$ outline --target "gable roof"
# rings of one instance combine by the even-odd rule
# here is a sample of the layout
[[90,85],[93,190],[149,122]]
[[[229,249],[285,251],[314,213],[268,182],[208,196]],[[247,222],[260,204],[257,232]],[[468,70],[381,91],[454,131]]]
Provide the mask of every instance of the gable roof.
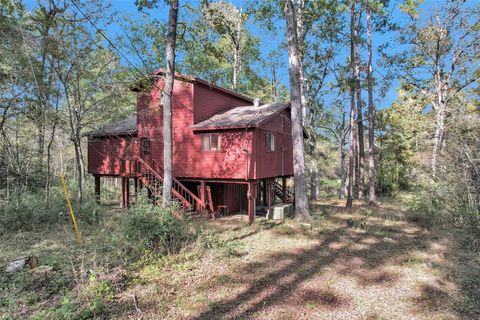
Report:
[[[248,104],[248,102],[253,103],[253,99],[234,91],[217,85],[208,81],[192,75],[183,74],[176,72],[175,74],[175,78],[183,81],[202,84],[209,87],[210,89],[214,89],[223,92],[227,94],[245,100]],[[164,68],[158,68],[150,75],[150,79],[152,80],[160,78],[164,76],[166,72]],[[131,89],[132,91],[137,92],[143,90],[137,86],[132,86]],[[162,90],[164,88],[159,88]]]
[[88,137],[99,136],[125,135],[137,134],[137,116],[135,115],[127,118],[123,120],[113,123],[102,128],[95,129],[84,134],[84,136],[90,136]]
[[245,106],[233,108],[222,113],[216,114],[209,118],[192,126],[194,131],[240,128],[257,127],[264,121],[276,114],[290,107],[290,104],[278,103],[268,104],[258,106]]

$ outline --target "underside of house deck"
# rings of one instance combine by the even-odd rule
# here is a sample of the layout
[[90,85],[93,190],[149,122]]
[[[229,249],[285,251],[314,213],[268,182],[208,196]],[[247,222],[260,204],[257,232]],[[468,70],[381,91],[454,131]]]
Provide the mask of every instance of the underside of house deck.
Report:
[[[208,179],[180,177],[173,179],[172,196],[188,214],[202,214],[214,218],[224,215],[241,212],[248,214],[249,221],[252,222],[256,214],[267,214],[272,206],[277,202],[290,203],[294,202],[294,193],[287,188],[288,175],[254,180],[226,179]],[[101,177],[115,177],[121,179],[121,207],[126,208],[133,203],[142,189],[146,190],[149,198],[156,204],[160,204],[163,181],[163,171],[160,165],[154,161],[150,164],[139,158],[122,161],[121,171],[119,175],[100,175],[94,174],[96,199],[99,201],[101,197]]]

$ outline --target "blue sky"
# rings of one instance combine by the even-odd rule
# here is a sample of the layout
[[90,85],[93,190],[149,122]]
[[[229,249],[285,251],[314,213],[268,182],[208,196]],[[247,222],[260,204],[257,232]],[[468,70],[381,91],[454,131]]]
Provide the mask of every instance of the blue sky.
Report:
[[[261,53],[265,59],[271,51],[277,49],[284,40],[285,21],[279,19],[275,24],[277,31],[274,33],[267,31],[260,26],[258,22],[251,20],[245,25],[251,33],[261,39]],[[135,5],[135,0],[111,0],[112,10],[116,11],[120,16],[126,16],[133,20],[142,19],[142,13],[139,13]],[[396,93],[399,83],[398,81],[393,81],[385,97],[376,96],[376,102],[377,108],[382,109],[389,106],[396,99]],[[387,34],[373,34],[374,46],[379,46],[385,43],[395,44],[398,34],[394,33]],[[288,58],[286,50],[283,50],[283,55],[280,59],[284,61],[284,66],[278,70],[279,81],[288,87]],[[401,25],[406,23],[407,16],[398,9],[398,5],[403,0],[392,0],[394,10],[392,14],[392,20]],[[168,8],[164,5],[164,1],[159,0],[160,5],[158,9],[149,11],[151,17],[161,20],[166,21],[168,17]],[[434,8],[441,8],[443,1],[429,0],[425,0],[419,8],[419,14],[421,15],[430,11]],[[108,36],[113,40],[117,34],[123,34],[122,27],[118,24],[112,24],[106,29]],[[245,8],[251,3],[247,0],[229,0],[238,7]],[[345,60],[348,54],[348,48],[344,47],[338,51],[338,60]],[[141,63],[137,57],[131,54],[125,52],[130,60],[140,67]],[[33,8],[36,4],[38,0],[27,0],[25,3],[29,9]],[[374,66],[379,74],[385,74],[386,70],[377,65]],[[189,17],[185,15],[185,10],[180,9],[181,17],[188,22]],[[401,48],[394,45],[390,53],[396,53],[400,52]],[[334,96],[329,97],[327,92],[325,96],[326,104],[335,98]],[[269,77],[268,70],[263,70],[259,69],[259,73]],[[200,1],[194,1],[190,0],[189,3],[193,5],[198,5]],[[471,0],[469,4],[477,4],[480,0]],[[374,65],[375,61],[376,56],[374,56]]]

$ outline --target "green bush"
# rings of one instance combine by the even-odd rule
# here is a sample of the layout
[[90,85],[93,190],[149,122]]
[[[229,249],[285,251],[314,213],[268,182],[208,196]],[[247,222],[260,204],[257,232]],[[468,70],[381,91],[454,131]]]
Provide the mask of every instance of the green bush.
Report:
[[417,222],[426,227],[429,227],[436,224],[439,225],[452,224],[458,227],[462,227],[472,235],[480,236],[480,217],[477,211],[469,209],[461,195],[453,187],[439,184],[435,190],[429,189],[425,189],[422,191],[418,191],[417,195],[409,204],[410,212],[409,216],[412,221]]
[[126,241],[131,245],[133,249],[143,251],[147,250],[165,254],[178,253],[185,245],[193,240],[194,234],[190,231],[190,227],[186,221],[175,218],[172,213],[178,211],[178,208],[164,208],[154,205],[143,193],[138,199],[136,204],[129,209],[126,217],[122,225],[122,233]]
[[[66,223],[70,223],[70,215],[62,188],[58,186],[51,189],[47,203],[45,192],[41,191],[31,192],[25,192],[18,195],[10,194],[8,199],[0,199],[0,234],[20,230],[29,231],[34,230],[39,227]],[[101,207],[95,203],[95,201],[87,196],[81,203],[72,198],[71,201],[74,212],[79,223],[85,222],[91,224],[98,222],[101,211]]]

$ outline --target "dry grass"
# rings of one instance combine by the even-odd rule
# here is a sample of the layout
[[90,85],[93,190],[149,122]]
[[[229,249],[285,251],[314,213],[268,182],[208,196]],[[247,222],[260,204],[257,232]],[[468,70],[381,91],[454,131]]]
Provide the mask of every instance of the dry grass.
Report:
[[[219,255],[210,251],[192,260],[186,270],[178,271],[168,267],[161,269],[140,285],[131,287],[123,299],[128,305],[128,295],[135,292],[141,302],[146,317],[201,319],[247,318],[260,319],[454,319],[462,317],[455,311],[461,297],[461,292],[452,278],[456,268],[453,257],[457,244],[445,230],[426,230],[406,220],[405,213],[396,206],[386,205],[373,209],[357,205],[357,209],[347,212],[342,209],[342,203],[316,203],[315,211],[319,213],[312,229],[305,229],[292,221],[280,224],[258,219],[253,226],[247,226],[244,216],[233,216],[215,221],[206,222],[203,227],[227,242],[241,242],[237,254]],[[137,275],[143,279],[145,274],[141,272]],[[128,318],[132,313],[122,316]]]
[[[304,228],[293,221],[279,223],[258,219],[250,227],[244,216],[236,215],[213,221],[198,221],[204,233],[195,246],[178,255],[147,260],[130,267],[131,274],[127,283],[115,292],[115,297],[108,303],[106,317],[117,319],[135,319],[143,315],[144,319],[345,319],[444,319],[475,318],[478,313],[465,314],[458,311],[464,294],[458,280],[463,275],[466,256],[462,255],[461,244],[452,231],[439,229],[427,230],[407,220],[404,211],[397,205],[383,205],[373,209],[357,204],[355,211],[343,211],[341,202],[327,203],[315,203],[315,221],[311,229]],[[61,244],[45,235],[43,239],[25,239],[11,240],[20,245],[14,253],[8,252],[10,248],[0,243],[2,265],[12,257],[33,248],[48,247],[53,251],[67,250],[73,243]],[[468,263],[474,263],[478,257],[469,257]],[[138,301],[138,309],[134,305],[134,295]],[[38,254],[43,254],[43,249],[38,249]],[[25,311],[26,316],[33,314]]]

